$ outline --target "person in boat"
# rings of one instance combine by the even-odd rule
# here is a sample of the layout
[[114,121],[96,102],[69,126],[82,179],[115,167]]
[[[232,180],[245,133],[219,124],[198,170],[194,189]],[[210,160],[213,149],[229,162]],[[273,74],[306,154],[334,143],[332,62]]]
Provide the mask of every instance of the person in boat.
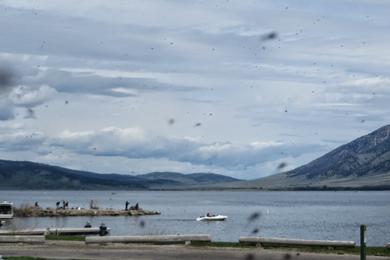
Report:
[[209,213],[206,214],[207,217],[211,217],[211,214]]
[[125,210],[128,211],[128,207],[130,203],[128,202],[130,201],[126,201],[125,204]]

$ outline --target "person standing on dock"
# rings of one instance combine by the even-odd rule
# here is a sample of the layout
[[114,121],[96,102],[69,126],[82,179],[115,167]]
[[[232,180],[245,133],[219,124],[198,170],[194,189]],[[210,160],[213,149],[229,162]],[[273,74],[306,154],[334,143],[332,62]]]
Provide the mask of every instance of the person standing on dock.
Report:
[[35,203],[35,207],[38,208],[39,208],[39,205],[37,201]]
[[56,209],[59,209],[60,205],[60,203],[62,202],[58,201],[56,203]]
[[129,201],[126,201],[125,204],[125,210],[128,211]]

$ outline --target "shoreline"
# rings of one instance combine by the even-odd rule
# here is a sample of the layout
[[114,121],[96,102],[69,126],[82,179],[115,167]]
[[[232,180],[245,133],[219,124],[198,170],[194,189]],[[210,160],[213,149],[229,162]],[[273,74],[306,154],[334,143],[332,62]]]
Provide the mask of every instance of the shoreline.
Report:
[[159,188],[137,189],[130,189],[122,188],[124,189],[114,187],[106,189],[32,189],[8,188],[0,188],[0,191],[58,191],[116,191],[114,192],[121,191],[139,192],[142,191],[272,191],[335,191],[390,191],[390,186],[384,185],[386,186],[379,186],[349,187],[302,187],[280,188],[274,188],[252,187],[247,187],[245,188],[241,187],[237,188],[233,187],[185,187]]

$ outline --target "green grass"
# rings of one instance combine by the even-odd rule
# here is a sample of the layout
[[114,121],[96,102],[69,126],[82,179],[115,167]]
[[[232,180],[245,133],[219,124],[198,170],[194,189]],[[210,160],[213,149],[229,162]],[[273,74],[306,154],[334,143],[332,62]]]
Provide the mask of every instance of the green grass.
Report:
[[47,235],[45,236],[46,240],[54,240],[71,241],[85,241],[85,236],[77,235]]

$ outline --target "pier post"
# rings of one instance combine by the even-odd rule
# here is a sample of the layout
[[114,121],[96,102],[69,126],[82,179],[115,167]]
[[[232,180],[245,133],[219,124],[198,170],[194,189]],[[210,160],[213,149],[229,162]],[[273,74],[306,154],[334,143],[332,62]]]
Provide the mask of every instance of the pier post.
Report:
[[361,225],[360,228],[360,260],[366,260],[366,238],[365,240],[366,225]]

